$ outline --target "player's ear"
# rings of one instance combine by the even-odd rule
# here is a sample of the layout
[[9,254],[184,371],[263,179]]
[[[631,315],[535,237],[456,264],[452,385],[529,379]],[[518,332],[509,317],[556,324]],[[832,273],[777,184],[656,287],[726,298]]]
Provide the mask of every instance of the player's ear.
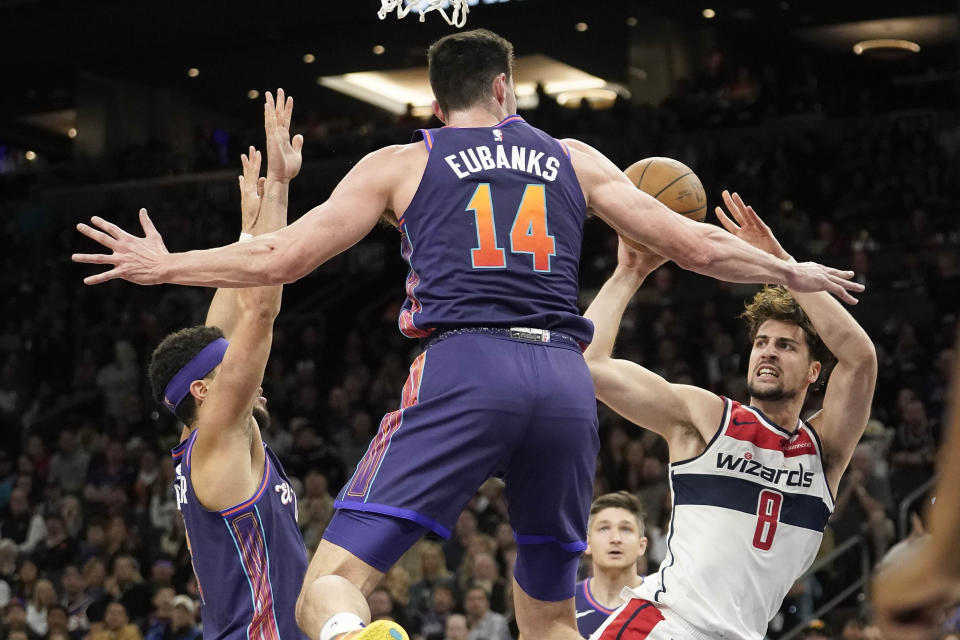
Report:
[[648,544],[648,537],[644,536],[640,538],[639,545],[639,556],[643,556],[646,552]]
[[590,542],[588,536],[587,544],[586,548],[583,553],[588,556],[592,555],[592,551]]
[[193,397],[198,407],[203,401],[204,401],[207,393],[207,386],[204,380],[194,380],[191,384],[189,388],[190,393]]
[[821,362],[817,361],[813,361],[810,367],[808,374],[808,384],[812,384],[816,382],[821,372],[822,368]]
[[497,101],[502,105],[506,100],[508,88],[508,80],[505,73],[499,73],[494,79],[492,84],[493,94]]
[[435,98],[432,103],[432,107],[434,115],[442,122],[446,125],[446,120],[443,112],[438,102]]

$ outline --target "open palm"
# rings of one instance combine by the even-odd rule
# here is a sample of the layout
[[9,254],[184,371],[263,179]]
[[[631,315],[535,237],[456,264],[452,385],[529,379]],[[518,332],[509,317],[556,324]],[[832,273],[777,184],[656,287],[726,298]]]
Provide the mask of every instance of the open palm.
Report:
[[737,193],[731,194],[725,189],[722,193],[722,197],[733,219],[729,218],[718,205],[715,210],[718,219],[726,230],[753,246],[770,254],[785,260],[789,260],[790,256],[782,247],[768,226],[761,220],[752,207],[746,205]]

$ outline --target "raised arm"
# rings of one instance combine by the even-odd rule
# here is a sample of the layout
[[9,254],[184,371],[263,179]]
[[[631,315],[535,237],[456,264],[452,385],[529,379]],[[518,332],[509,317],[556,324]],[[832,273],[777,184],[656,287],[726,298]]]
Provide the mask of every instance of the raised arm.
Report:
[[567,140],[574,166],[589,208],[621,234],[648,247],[654,252],[676,262],[682,268],[730,282],[783,284],[800,291],[828,291],[851,304],[857,302],[848,291],[863,291],[862,285],[849,280],[853,274],[813,263],[791,264],[778,260],[714,226],[696,222],[676,214],[650,196],[637,189],[625,175],[604,156],[586,144],[573,140]]
[[[842,475],[864,430],[869,417],[877,374],[877,361],[874,346],[869,336],[843,306],[827,293],[806,293],[790,290],[811,321],[825,345],[838,360],[826,388],[822,409],[810,421],[822,438],[828,465],[827,474],[829,484],[835,494]],[[770,230],[751,207],[747,206],[737,194],[731,195],[725,191],[723,197],[733,221],[718,207],[717,216],[728,231],[754,246],[785,262],[793,262],[792,257],[783,249]]]
[[[289,133],[292,118],[293,102],[292,96],[284,99],[283,89],[279,89],[276,105],[272,95],[267,92],[264,108],[264,124],[268,163],[268,178],[259,177],[262,158],[260,152],[250,145],[249,153],[241,156],[243,174],[238,178],[241,197],[241,242],[280,229],[287,225],[289,181],[298,174],[302,161],[303,136],[297,135],[291,139]],[[222,288],[217,290],[209,308],[205,325],[219,327],[229,340],[237,321],[237,289]]]
[[693,386],[672,384],[653,372],[633,362],[612,358],[612,352],[625,309],[646,276],[663,263],[664,259],[648,252],[631,249],[621,238],[618,253],[618,265],[613,275],[603,286],[584,315],[595,325],[594,339],[584,354],[594,382],[597,398],[626,419],[661,435],[668,441],[672,459],[683,459],[697,454],[698,439],[689,437],[692,430],[708,441],[719,424],[723,409],[722,399],[710,392]]
[[[871,591],[878,622],[889,637],[908,640],[915,638],[929,638],[938,627],[947,607],[960,600],[960,555],[957,550],[957,542],[960,538],[960,358],[956,358],[949,395],[950,405],[944,430],[945,439],[940,449],[937,468],[940,476],[934,491],[936,499],[928,514],[930,536],[918,541],[902,555],[878,573],[874,580]],[[954,344],[960,349],[960,331]]]

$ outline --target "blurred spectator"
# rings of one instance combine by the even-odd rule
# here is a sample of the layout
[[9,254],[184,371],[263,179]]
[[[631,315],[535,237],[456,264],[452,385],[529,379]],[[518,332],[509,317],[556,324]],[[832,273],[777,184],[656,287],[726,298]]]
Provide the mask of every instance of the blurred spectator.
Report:
[[[432,589],[430,601],[430,607],[422,617],[420,633],[426,640],[443,640],[447,622],[456,605],[455,592],[451,586],[439,584]],[[464,619],[463,636],[465,639],[467,631],[465,619]]]
[[868,536],[872,544],[875,558],[880,558],[885,554],[894,534],[894,525],[888,516],[893,510],[890,484],[886,477],[876,474],[873,449],[870,444],[861,443],[855,448],[850,464],[841,480],[838,491],[835,508],[830,520],[830,526],[834,531],[838,543],[860,532]]
[[903,408],[902,419],[897,428],[891,447],[891,484],[895,497],[898,501],[932,477],[936,451],[936,447],[931,422],[928,418],[923,402],[915,398],[906,402]]
[[116,599],[123,604],[127,616],[138,625],[148,617],[150,610],[150,603],[152,596],[149,586],[145,583],[139,570],[139,564],[131,555],[118,555],[114,561],[112,573],[105,582],[106,590]]
[[469,633],[466,616],[459,614],[450,614],[446,620],[446,632],[443,640],[468,640]]
[[86,581],[83,575],[75,565],[68,565],[62,569],[61,585],[63,593],[61,601],[67,612],[68,616],[67,628],[73,638],[82,637],[91,628],[87,615],[87,609],[94,600],[86,590]]
[[12,539],[18,546],[20,552],[29,555],[45,536],[45,528],[42,516],[32,511],[28,492],[22,488],[14,488],[11,492],[9,503],[0,518],[0,533],[6,538]]
[[83,488],[88,471],[90,456],[77,441],[75,432],[70,429],[65,429],[58,435],[58,451],[51,457],[49,476],[50,480],[55,482],[68,494],[79,494]]
[[475,586],[467,588],[464,597],[464,608],[467,617],[469,629],[468,640],[510,640],[511,636],[507,622],[503,615],[490,610],[490,604],[489,595],[483,587]]
[[91,629],[90,633],[86,636],[86,640],[142,640],[142,634],[136,625],[130,623],[127,612],[123,604],[119,602],[112,602],[106,608],[103,623],[97,623],[96,627]]
[[28,603],[27,608],[27,621],[28,625],[33,632],[39,636],[46,635],[48,626],[47,615],[49,608],[57,604],[57,595],[53,585],[49,580],[41,579],[37,581],[33,594]]
[[[428,605],[435,596],[437,587],[445,587],[453,597],[455,580],[447,567],[442,546],[435,542],[425,541],[421,544],[421,580],[413,584],[410,588],[410,609],[417,611],[426,611]],[[442,632],[442,624],[439,632]]]

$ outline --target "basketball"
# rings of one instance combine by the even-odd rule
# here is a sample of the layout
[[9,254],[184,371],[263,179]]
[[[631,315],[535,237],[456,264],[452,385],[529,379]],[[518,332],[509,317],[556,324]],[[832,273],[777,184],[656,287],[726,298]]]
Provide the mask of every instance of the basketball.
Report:
[[692,170],[681,162],[665,157],[651,157],[639,161],[628,167],[625,172],[637,188],[652,196],[672,210],[691,219],[702,222],[706,218],[707,202],[704,189],[700,180]]

